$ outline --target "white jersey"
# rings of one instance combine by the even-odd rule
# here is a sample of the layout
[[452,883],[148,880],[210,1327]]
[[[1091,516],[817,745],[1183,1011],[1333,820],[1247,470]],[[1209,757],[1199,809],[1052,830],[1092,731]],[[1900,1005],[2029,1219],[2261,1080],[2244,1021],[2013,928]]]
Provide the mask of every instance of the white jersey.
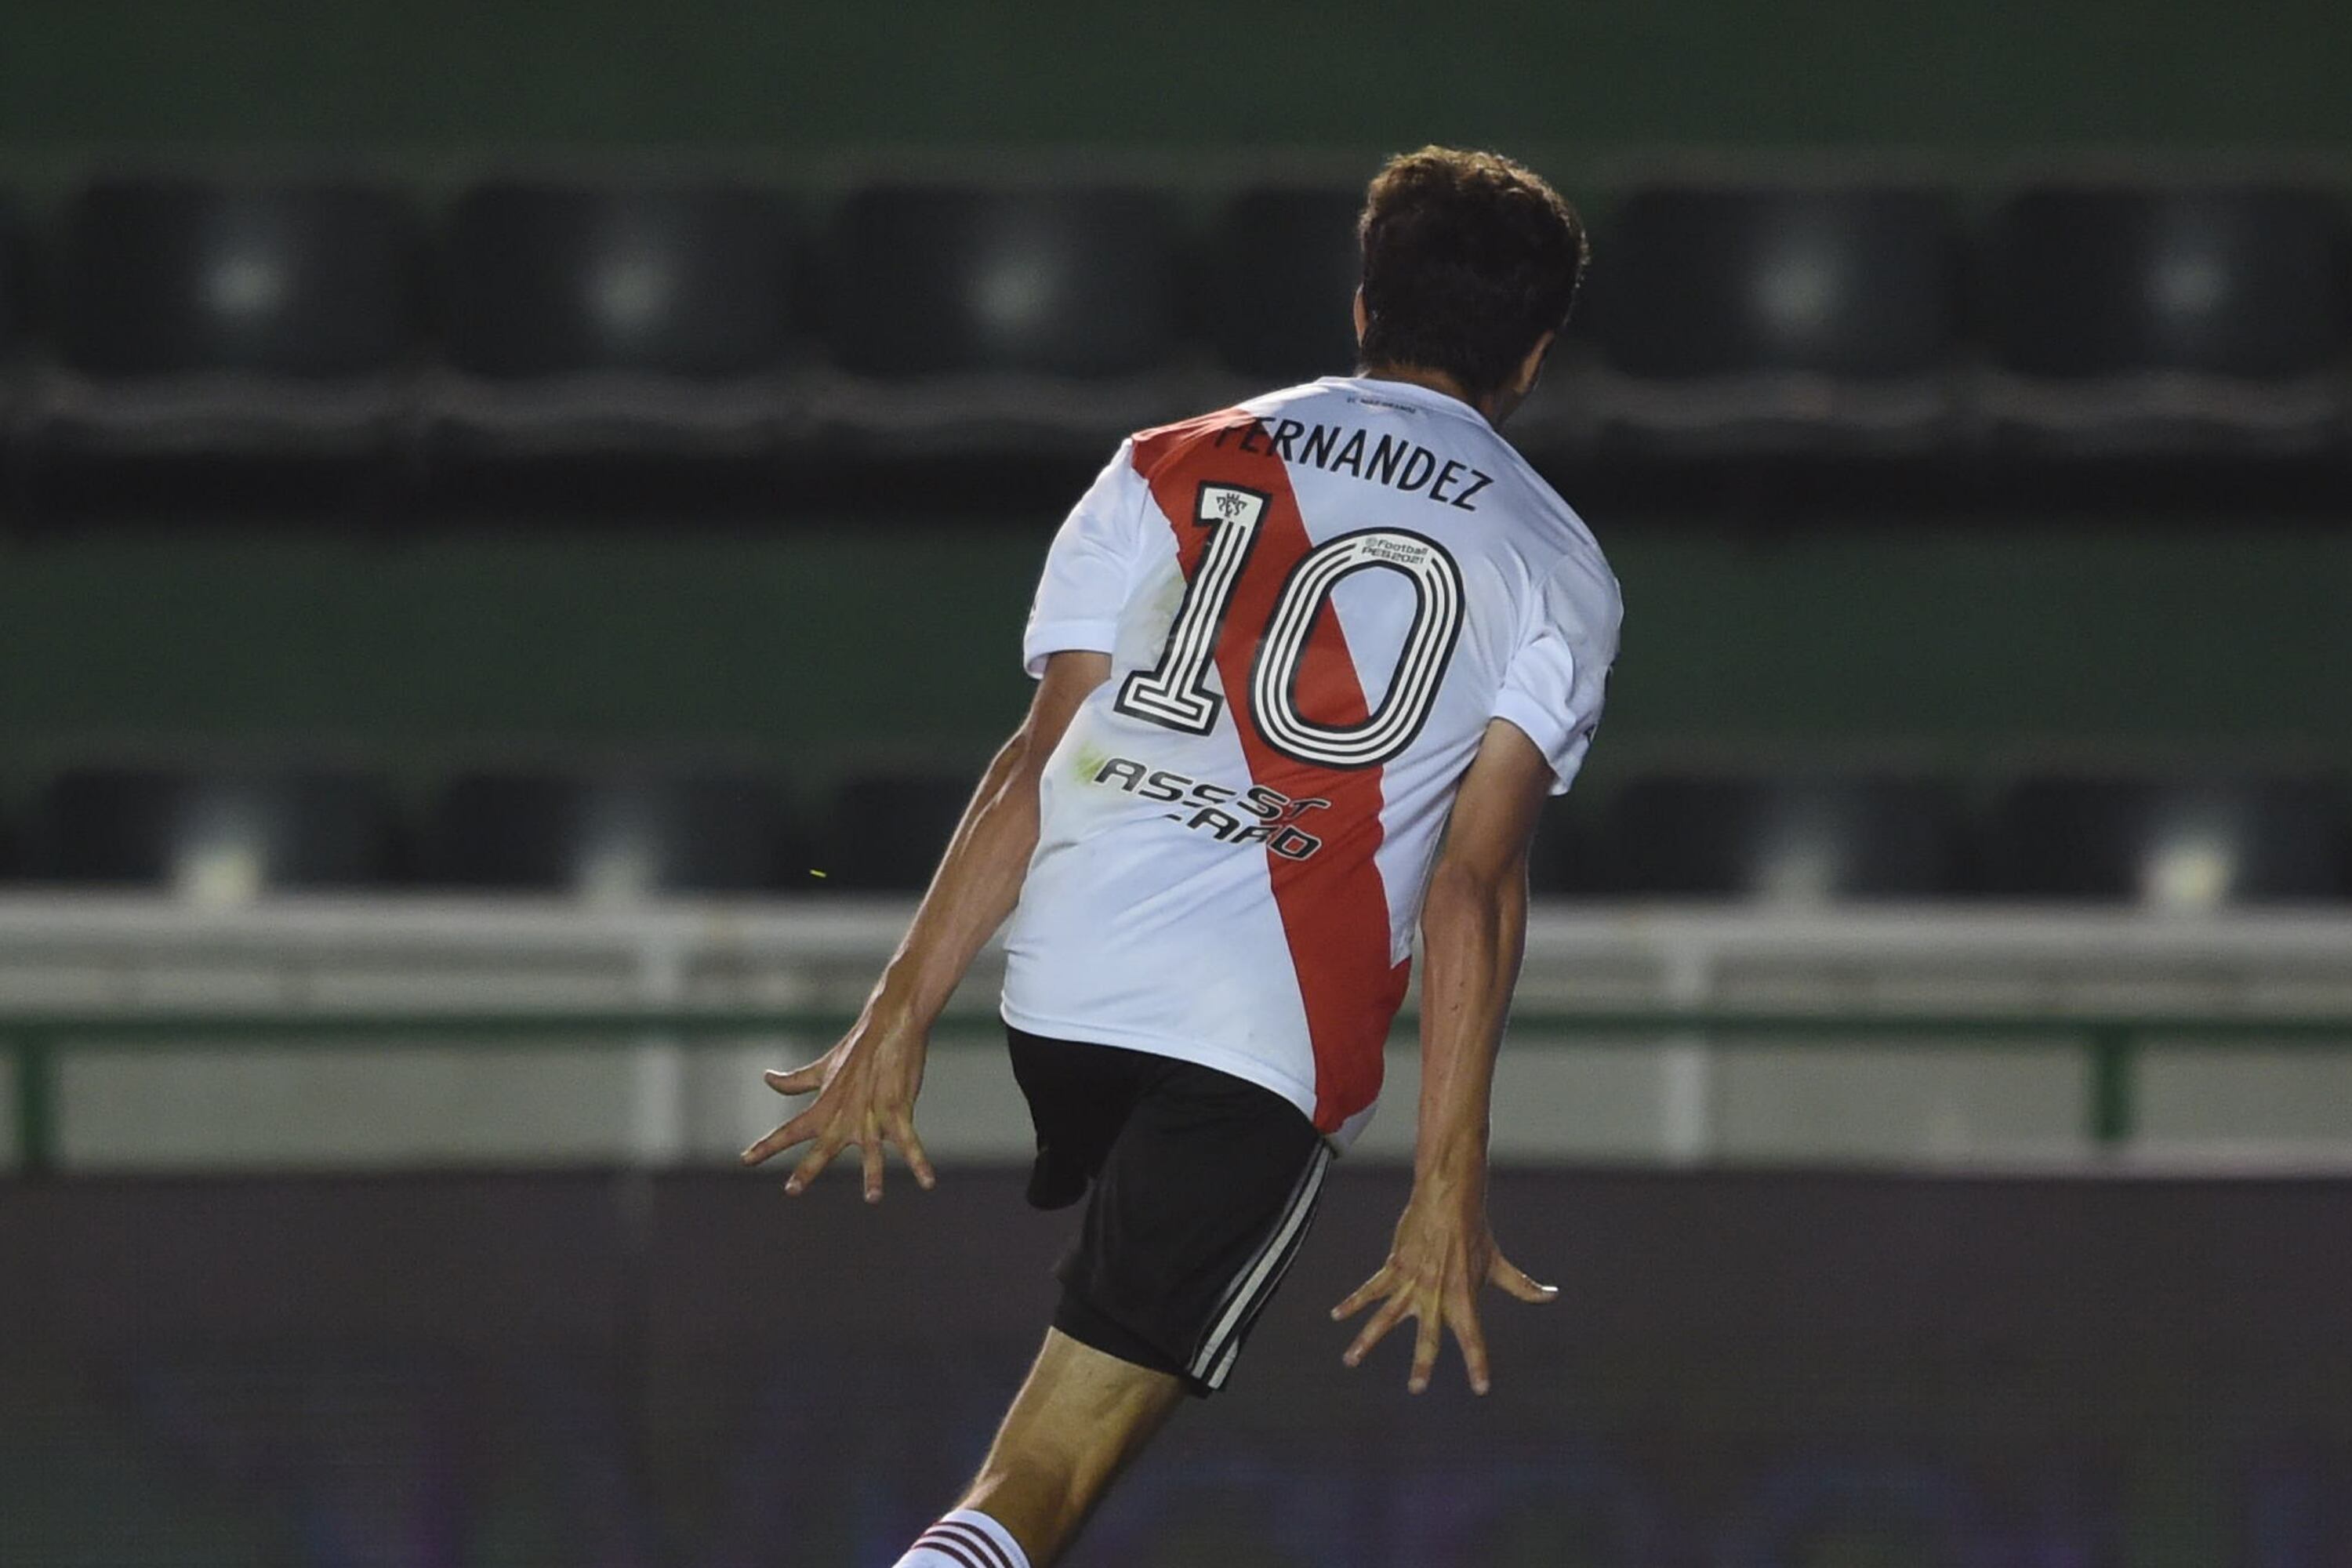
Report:
[[1368,1120],[1381,1083],[1384,1043],[1403,994],[1424,889],[1456,790],[1491,719],[1507,720],[1540,747],[1564,792],[1585,756],[1619,637],[1620,592],[1596,542],[1577,516],[1472,407],[1433,390],[1375,378],[1328,378],[1129,439],[1070,515],[1052,545],[1024,641],[1032,675],[1061,649],[1108,653],[1113,673],[1076,713],[1042,776],[1040,837],[1008,935],[1003,1018],[1032,1034],[1143,1050],[1217,1068],[1284,1096],[1342,1144]]

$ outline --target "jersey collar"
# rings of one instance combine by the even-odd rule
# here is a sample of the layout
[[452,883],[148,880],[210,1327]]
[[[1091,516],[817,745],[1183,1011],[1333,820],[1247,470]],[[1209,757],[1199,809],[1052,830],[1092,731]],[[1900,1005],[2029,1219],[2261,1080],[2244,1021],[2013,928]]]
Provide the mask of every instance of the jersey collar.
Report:
[[1326,376],[1318,378],[1318,384],[1350,390],[1383,401],[1409,405],[1470,420],[1489,430],[1492,424],[1475,407],[1445,393],[1412,383],[1367,376]]

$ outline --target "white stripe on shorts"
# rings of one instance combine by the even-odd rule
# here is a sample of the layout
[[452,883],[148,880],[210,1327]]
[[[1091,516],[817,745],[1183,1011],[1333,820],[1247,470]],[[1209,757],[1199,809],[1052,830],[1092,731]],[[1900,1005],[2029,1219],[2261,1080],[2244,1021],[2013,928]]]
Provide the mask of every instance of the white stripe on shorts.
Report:
[[1213,1388],[1220,1386],[1238,1353],[1238,1331],[1279,1282],[1314,1205],[1333,1152],[1328,1143],[1318,1142],[1282,1215],[1266,1240],[1225,1292],[1223,1309],[1186,1371]]

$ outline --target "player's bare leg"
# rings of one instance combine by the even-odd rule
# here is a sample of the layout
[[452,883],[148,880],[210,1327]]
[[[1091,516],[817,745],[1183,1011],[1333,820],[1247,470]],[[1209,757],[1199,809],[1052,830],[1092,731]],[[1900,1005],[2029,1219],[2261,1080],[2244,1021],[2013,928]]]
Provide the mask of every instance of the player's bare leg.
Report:
[[1003,1423],[979,1473],[958,1504],[958,1510],[984,1515],[1012,1535],[1025,1553],[1029,1568],[1045,1568],[1058,1559],[1118,1475],[1167,1420],[1184,1395],[1183,1384],[1171,1375],[1131,1364],[1050,1329],[1041,1353]]

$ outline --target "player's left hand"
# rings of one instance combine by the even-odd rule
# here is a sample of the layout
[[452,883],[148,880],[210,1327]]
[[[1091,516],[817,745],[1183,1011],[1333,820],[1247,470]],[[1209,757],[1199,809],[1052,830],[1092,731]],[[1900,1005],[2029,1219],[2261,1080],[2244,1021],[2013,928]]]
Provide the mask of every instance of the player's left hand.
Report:
[[1381,1302],[1341,1358],[1352,1368],[1402,1320],[1411,1316],[1419,1325],[1407,1389],[1415,1394],[1426,1390],[1440,1350],[1443,1331],[1450,1328],[1460,1346],[1471,1388],[1481,1396],[1490,1390],[1489,1365],[1476,1304],[1477,1290],[1490,1283],[1524,1302],[1541,1304],[1558,1300],[1558,1287],[1538,1283],[1501,1255],[1486,1219],[1484,1192],[1424,1194],[1418,1185],[1396,1229],[1391,1253],[1380,1270],[1331,1311],[1334,1321],[1347,1320],[1375,1300]]

